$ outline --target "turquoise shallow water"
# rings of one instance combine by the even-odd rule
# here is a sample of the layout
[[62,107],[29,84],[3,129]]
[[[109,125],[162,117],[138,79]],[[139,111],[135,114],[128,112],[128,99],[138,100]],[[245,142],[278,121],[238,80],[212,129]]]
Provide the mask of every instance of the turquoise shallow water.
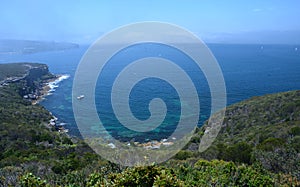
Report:
[[[140,119],[147,119],[149,115],[148,107],[147,103],[154,97],[159,97],[163,99],[169,107],[168,115],[161,126],[150,133],[146,134],[127,131],[119,124],[114,115],[108,102],[106,97],[109,92],[109,82],[113,80],[115,75],[122,67],[129,63],[134,59],[142,56],[152,51],[151,56],[167,57],[171,60],[176,61],[186,70],[196,83],[201,107],[199,126],[209,117],[210,111],[210,93],[204,76],[192,65],[188,63],[186,58],[171,50],[159,46],[150,49],[144,46],[144,48],[129,49],[115,58],[115,62],[107,66],[101,79],[104,82],[99,81],[97,85],[95,99],[99,116],[104,123],[106,129],[115,137],[121,139],[128,140],[134,137],[135,140],[144,141],[148,139],[161,139],[169,136],[173,131],[178,121],[180,113],[180,102],[176,93],[169,85],[157,79],[150,79],[138,84],[132,92],[130,99],[133,114]],[[264,45],[262,50],[261,45],[234,45],[212,44],[209,47],[218,61],[224,75],[226,85],[228,105],[232,104],[251,97],[271,93],[300,89],[300,50],[296,51],[295,48],[300,46],[284,45]],[[72,110],[72,82],[77,65],[88,46],[83,46],[76,49],[61,51],[56,51],[22,55],[18,54],[0,54],[0,63],[13,62],[37,62],[46,63],[49,67],[51,72],[58,74],[69,74],[70,78],[62,81],[52,94],[40,103],[58,117],[60,121],[66,123],[66,127],[70,130],[70,134],[79,136]],[[90,130],[97,131],[101,134],[101,129],[97,129],[95,124]]]

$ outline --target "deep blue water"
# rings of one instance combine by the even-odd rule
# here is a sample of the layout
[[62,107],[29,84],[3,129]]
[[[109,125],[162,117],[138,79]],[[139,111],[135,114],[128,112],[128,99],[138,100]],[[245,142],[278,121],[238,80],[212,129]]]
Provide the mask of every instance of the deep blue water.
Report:
[[[296,50],[296,47],[300,49],[300,46],[286,45],[264,45],[263,48],[259,45],[238,45],[210,44],[209,47],[216,58],[222,70],[226,84],[227,96],[227,104],[229,105],[251,97],[272,93],[300,89],[300,50]],[[186,70],[196,83],[201,109],[199,125],[210,116],[210,93],[204,76],[191,63],[187,63],[188,59],[170,49],[164,48],[156,48],[156,50],[149,50],[147,47],[142,49],[135,48],[129,49],[115,58],[115,63],[106,66],[99,80],[105,80],[108,82],[98,81],[96,91],[96,98],[95,98],[100,119],[105,123],[105,128],[109,130],[113,136],[122,139],[131,138],[130,132],[126,133],[114,117],[110,106],[99,104],[101,100],[109,102],[109,98],[104,98],[110,90],[108,83],[113,80],[116,75],[122,68],[131,61],[152,51],[151,56],[158,56],[176,61]],[[79,135],[72,111],[71,95],[72,89],[72,82],[77,65],[88,46],[83,46],[79,48],[63,51],[56,51],[39,53],[22,55],[8,55],[0,54],[0,63],[13,62],[35,62],[46,63],[49,67],[51,72],[58,74],[69,74],[70,78],[61,82],[55,92],[48,96],[40,103],[44,106],[56,116],[62,122],[66,123],[71,135]],[[130,99],[130,105],[139,107],[132,107],[133,114],[139,119],[147,119],[149,112],[147,107],[144,103],[148,103],[153,97],[161,97],[167,104],[169,113],[161,127],[148,134],[142,134],[138,133],[133,135],[139,140],[142,141],[146,139],[159,139],[168,136],[173,130],[179,118],[180,112],[180,105],[178,105],[178,96],[172,87],[160,80],[151,79],[138,83],[132,93]],[[153,95],[144,94],[151,92]],[[102,83],[105,87],[101,88]]]

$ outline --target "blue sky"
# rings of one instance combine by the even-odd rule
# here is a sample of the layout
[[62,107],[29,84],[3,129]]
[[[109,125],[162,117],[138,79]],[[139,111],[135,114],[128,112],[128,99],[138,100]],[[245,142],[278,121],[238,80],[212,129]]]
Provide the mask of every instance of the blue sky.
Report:
[[159,21],[172,23],[185,28],[196,34],[205,41],[210,42],[241,43],[300,43],[300,1],[266,0],[241,1],[226,0],[222,1],[186,0],[127,0],[69,1],[47,1],[29,0],[25,1],[19,0],[4,0],[0,2],[0,39],[20,39],[64,41],[82,43],[90,43],[99,37],[103,34],[123,25],[143,21]]

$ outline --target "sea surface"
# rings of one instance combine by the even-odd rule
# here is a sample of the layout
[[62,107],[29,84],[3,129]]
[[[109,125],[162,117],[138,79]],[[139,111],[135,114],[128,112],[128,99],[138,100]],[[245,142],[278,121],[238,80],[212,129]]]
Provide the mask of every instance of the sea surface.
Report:
[[[164,100],[168,108],[168,113],[162,125],[149,133],[133,132],[125,128],[120,124],[115,116],[111,107],[109,94],[111,90],[111,84],[121,70],[132,61],[147,56],[166,58],[175,62],[187,72],[195,82],[199,96],[200,108],[199,127],[210,117],[211,104],[210,91],[204,75],[194,66],[192,61],[184,56],[175,51],[164,46],[152,46],[141,47],[137,46],[127,49],[115,56],[103,70],[103,73],[99,77],[95,91],[95,101],[99,117],[107,130],[113,137],[127,141],[134,139],[141,142],[155,139],[158,140],[168,137],[173,132],[180,117],[180,100],[176,90],[166,82],[154,78],[147,79],[138,83],[135,87],[130,96],[130,104],[133,115],[141,120],[147,119],[150,114],[148,109],[148,105],[151,99],[158,97]],[[222,71],[226,85],[227,105],[229,105],[256,96],[273,93],[300,89],[300,46],[292,45],[266,45],[218,44],[208,44],[208,46],[217,60]],[[72,85],[77,66],[89,46],[81,46],[78,48],[62,51],[43,52],[30,54],[0,54],[0,63],[19,62],[38,62],[47,64],[52,73],[64,75],[61,80],[53,84],[51,92],[40,104],[49,110],[58,118],[61,123],[65,123],[70,135],[80,136],[74,117],[72,109]],[[97,131],[95,127],[86,130]]]

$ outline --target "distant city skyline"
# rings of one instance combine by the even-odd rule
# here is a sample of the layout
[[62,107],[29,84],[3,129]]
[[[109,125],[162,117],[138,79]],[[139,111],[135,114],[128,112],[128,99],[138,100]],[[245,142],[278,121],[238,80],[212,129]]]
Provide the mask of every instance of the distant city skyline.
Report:
[[30,0],[26,1],[16,0],[8,1],[0,1],[0,39],[18,39],[51,41],[85,43],[89,44],[105,33],[124,25],[137,22],[148,21],[158,21],[171,23],[182,27],[194,33],[206,42],[213,43],[259,43],[263,44],[267,43],[300,44],[300,16],[299,11],[300,5],[300,1],[295,0],[279,1],[281,0],[251,1],[207,1],[189,0],[185,1],[173,0],[166,0],[162,1],[156,0],[149,1],[135,0],[119,1],[115,0],[107,1],[47,1]]

